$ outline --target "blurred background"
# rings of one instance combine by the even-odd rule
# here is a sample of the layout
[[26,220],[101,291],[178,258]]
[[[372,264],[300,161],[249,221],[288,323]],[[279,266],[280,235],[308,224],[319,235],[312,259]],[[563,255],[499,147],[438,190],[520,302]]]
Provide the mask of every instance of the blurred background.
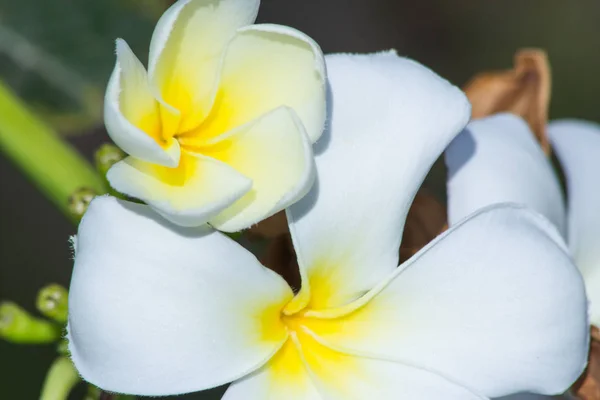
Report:
[[[450,0],[263,0],[258,20],[293,26],[312,36],[321,46],[324,52],[369,52],[394,48],[401,54],[418,60],[457,85],[462,85],[474,74],[483,70],[511,68],[514,51],[521,47],[540,47],[547,50],[552,65],[553,87],[551,118],[574,117],[600,121],[598,106],[600,59],[600,2],[593,0],[506,0],[500,1]],[[102,125],[102,99],[105,85],[114,64],[114,38],[124,37],[141,60],[145,62],[150,38],[155,22],[171,1],[163,0],[0,0],[0,77],[41,117],[87,157],[91,158],[98,145],[109,141]],[[19,171],[0,151],[0,300],[13,300],[34,313],[37,290],[53,281],[68,287],[72,266],[67,238],[74,233],[74,226],[21,175]],[[47,369],[56,354],[53,346],[19,346],[0,341],[0,398],[22,400],[37,399]],[[439,162],[430,175],[428,185],[443,198],[444,172]],[[220,399],[218,391],[179,397],[187,399]]]

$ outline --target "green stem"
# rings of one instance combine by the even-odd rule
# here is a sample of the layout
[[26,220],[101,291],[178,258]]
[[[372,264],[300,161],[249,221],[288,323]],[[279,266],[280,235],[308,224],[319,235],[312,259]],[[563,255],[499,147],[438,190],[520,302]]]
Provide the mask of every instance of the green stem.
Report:
[[66,400],[74,386],[81,380],[71,361],[67,357],[61,356],[54,361],[47,374],[40,397],[40,400]]
[[68,144],[57,136],[55,132],[36,117],[17,96],[12,93],[4,84],[0,82],[0,151],[4,152],[29,178],[32,182],[74,222],[78,219],[69,212],[69,197],[78,190],[84,188],[90,189],[98,194],[106,192],[101,178],[91,165],[75,150]]

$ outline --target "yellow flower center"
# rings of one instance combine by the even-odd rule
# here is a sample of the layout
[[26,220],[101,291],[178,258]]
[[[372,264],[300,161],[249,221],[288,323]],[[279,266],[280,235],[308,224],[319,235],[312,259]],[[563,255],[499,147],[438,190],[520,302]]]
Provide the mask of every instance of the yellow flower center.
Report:
[[279,393],[283,388],[287,391],[294,391],[298,393],[306,393],[307,387],[313,387],[312,379],[307,371],[307,367],[321,379],[328,381],[330,385],[334,385],[341,394],[347,390],[339,379],[338,374],[355,374],[360,373],[360,366],[354,357],[341,353],[326,346],[321,343],[307,331],[303,327],[317,327],[321,329],[336,329],[337,323],[343,323],[344,317],[322,320],[304,315],[311,309],[306,309],[291,315],[286,315],[283,308],[280,312],[280,328],[287,329],[289,335],[287,340],[269,362],[267,366],[267,372],[270,376],[271,385],[278,387],[272,389]]
[[178,166],[174,168],[154,164],[155,172],[161,181],[173,186],[183,186],[196,171],[196,158],[192,154],[199,154],[227,162],[228,155],[227,151],[230,145],[228,141],[224,140],[214,143],[214,139],[230,130],[234,111],[232,106],[223,101],[224,96],[218,95],[206,119],[198,126],[192,130],[184,131],[180,129],[185,118],[184,112],[178,119],[163,108],[159,118],[153,119],[160,121],[159,126],[146,125],[144,130],[150,134],[164,149],[168,148],[174,139],[178,141],[181,149],[181,156]]

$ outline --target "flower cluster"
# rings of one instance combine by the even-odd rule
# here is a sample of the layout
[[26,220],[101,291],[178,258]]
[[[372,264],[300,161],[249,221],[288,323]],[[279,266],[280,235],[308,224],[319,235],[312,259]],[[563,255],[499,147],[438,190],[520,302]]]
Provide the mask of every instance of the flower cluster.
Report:
[[[107,88],[105,118],[110,137],[130,156],[112,166],[107,178],[116,190],[147,203],[141,204],[106,196],[93,200],[80,225],[75,244],[75,266],[70,290],[68,336],[71,358],[84,379],[108,391],[144,395],[170,395],[203,390],[229,383],[224,399],[483,399],[523,392],[555,394],[564,392],[584,371],[588,354],[589,328],[584,280],[570,258],[573,253],[580,268],[591,259],[578,232],[572,248],[566,246],[564,212],[557,181],[527,128],[515,117],[500,116],[469,124],[471,106],[465,94],[427,68],[392,51],[365,55],[323,55],[314,41],[296,30],[276,25],[253,25],[259,0],[179,0],[160,19],[151,43],[148,73],[122,40],[117,42],[117,65]],[[398,267],[398,252],[409,207],[430,168],[448,146],[450,228]],[[302,284],[297,289],[260,263],[252,253],[221,232],[244,229],[285,208]],[[575,155],[579,150],[566,145],[559,155],[572,169],[574,209],[591,204],[576,170],[585,170]],[[599,227],[572,211],[573,230]],[[567,126],[555,125],[557,143]]]

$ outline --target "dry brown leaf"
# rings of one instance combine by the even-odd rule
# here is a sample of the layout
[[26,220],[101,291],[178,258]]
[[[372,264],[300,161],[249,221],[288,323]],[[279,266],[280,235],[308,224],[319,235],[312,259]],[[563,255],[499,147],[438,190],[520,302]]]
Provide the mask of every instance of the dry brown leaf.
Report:
[[435,197],[422,188],[417,194],[409,211],[406,222],[400,252],[400,262],[405,261],[426,245],[438,235],[447,229],[447,217],[445,207],[437,201]]
[[251,234],[259,237],[268,238],[273,238],[288,233],[287,219],[284,211],[281,211],[251,227],[247,232]]
[[578,398],[582,400],[600,400],[600,330],[596,327],[592,325],[591,332],[591,338],[589,358],[587,367],[583,374],[571,389],[572,393]]
[[261,260],[262,264],[282,276],[286,281],[294,290],[298,290],[300,288],[301,282],[300,274],[295,252],[292,242],[290,234],[287,233],[271,239]]
[[515,55],[513,69],[493,72],[485,72],[477,75],[465,85],[464,90],[472,105],[472,118],[477,119],[501,112],[510,112],[520,116],[527,121],[544,151],[549,154],[550,148],[546,131],[548,116],[548,110],[551,94],[551,75],[550,68],[546,53],[542,50],[536,49],[521,49]]

